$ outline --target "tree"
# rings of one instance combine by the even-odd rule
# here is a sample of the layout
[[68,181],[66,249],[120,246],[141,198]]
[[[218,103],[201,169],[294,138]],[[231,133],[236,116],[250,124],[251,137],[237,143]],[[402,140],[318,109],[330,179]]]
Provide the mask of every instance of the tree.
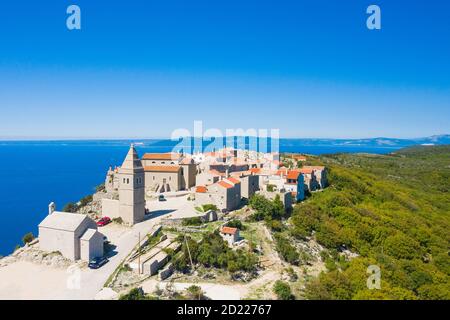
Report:
[[201,288],[201,287],[195,285],[191,285],[186,289],[188,296],[189,299],[192,300],[203,300],[206,298],[202,289]]
[[284,205],[280,198],[280,196],[281,195],[277,194],[274,199],[272,203],[272,218],[276,219],[280,219],[281,218],[285,215],[285,210]]
[[76,213],[78,209],[78,206],[74,203],[70,203],[72,202],[68,203],[64,206],[64,207],[62,211],[65,212],[72,213]]
[[119,298],[119,300],[147,300],[149,299],[145,294],[142,288],[140,287],[136,288],[134,288],[130,290],[127,294],[121,295]]
[[80,201],[80,205],[78,206],[83,207],[87,205],[91,202],[93,201],[93,196],[91,195],[90,195],[83,197]]
[[240,230],[245,230],[245,229],[241,221],[237,219],[235,219],[228,221],[226,224],[226,226],[236,228]]
[[389,254],[396,258],[401,259],[410,259],[417,258],[421,256],[421,252],[419,243],[416,240],[409,237],[404,234],[399,232],[396,235],[388,237],[385,241],[385,253]]
[[286,262],[293,264],[298,264],[299,260],[299,254],[294,246],[292,246],[288,239],[283,236],[280,234],[275,234],[276,245],[276,249],[277,251]]
[[28,232],[30,233],[25,234],[22,239],[22,241],[24,245],[33,241],[35,238],[33,234],[34,233]]
[[253,216],[254,219],[258,221],[262,220],[266,217],[271,217],[272,210],[272,206],[270,200],[269,200],[263,196],[258,194],[254,194],[250,199],[249,203],[251,208],[255,210],[256,212]]
[[273,291],[277,296],[279,300],[292,300],[295,298],[292,293],[291,290],[290,285],[286,282],[279,280],[277,280],[274,285],[273,290]]

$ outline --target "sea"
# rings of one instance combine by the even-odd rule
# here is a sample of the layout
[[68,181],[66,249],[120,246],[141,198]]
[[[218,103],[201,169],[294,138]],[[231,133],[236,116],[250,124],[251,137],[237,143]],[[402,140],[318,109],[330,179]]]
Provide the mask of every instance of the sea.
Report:
[[[22,236],[29,232],[37,236],[38,230],[37,226],[48,213],[48,206],[49,202],[55,202],[58,210],[62,210],[63,206],[69,202],[77,202],[81,197],[94,193],[95,187],[104,182],[106,172],[109,166],[120,165],[124,158],[131,142],[136,142],[136,149],[140,155],[146,152],[167,152],[172,151],[174,145],[163,140],[151,140],[142,142],[127,140],[92,140],[72,141],[0,141],[0,167],[2,172],[0,184],[0,256],[5,256],[11,253],[17,245],[22,245]],[[281,141],[279,147],[281,152],[292,152],[319,155],[324,154],[346,152],[353,153],[362,152],[367,153],[384,154],[395,151],[398,147],[303,145],[288,143]]]

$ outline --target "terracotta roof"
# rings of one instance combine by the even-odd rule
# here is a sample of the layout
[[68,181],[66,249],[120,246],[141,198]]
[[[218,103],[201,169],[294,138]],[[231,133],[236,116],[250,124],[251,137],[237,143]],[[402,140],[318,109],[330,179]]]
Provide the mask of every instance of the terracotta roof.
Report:
[[286,175],[288,171],[288,170],[287,168],[281,168],[277,171],[276,175],[283,175],[281,174]]
[[290,170],[292,171],[289,171],[287,175],[287,179],[294,179],[294,180],[298,179],[298,177],[300,173],[301,172],[294,170]]
[[144,169],[145,171],[150,172],[177,172],[181,169],[180,168],[178,165],[174,166],[160,165],[156,165],[154,166],[145,166]]
[[239,184],[240,183],[240,179],[239,181],[238,179],[233,177],[230,177],[226,180],[228,180],[235,184]]
[[222,226],[221,233],[234,235],[235,233],[236,235],[237,229],[237,228],[228,227],[224,226],[223,228]]
[[218,184],[219,185],[223,187],[229,189],[227,188],[231,188],[234,186],[230,184],[229,184],[224,181],[219,181]]
[[250,172],[253,173],[260,173],[261,169],[259,168],[250,168]]
[[209,190],[204,186],[197,186],[196,188],[196,192],[199,193],[205,193]]
[[303,168],[299,169],[299,172],[305,174],[310,174],[314,171],[313,170],[312,168]]
[[177,160],[179,159],[181,155],[177,153],[145,153],[142,159],[145,160]]

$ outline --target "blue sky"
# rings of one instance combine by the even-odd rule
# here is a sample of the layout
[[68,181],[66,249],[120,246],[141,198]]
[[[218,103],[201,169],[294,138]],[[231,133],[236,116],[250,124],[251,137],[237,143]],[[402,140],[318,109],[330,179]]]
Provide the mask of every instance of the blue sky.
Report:
[[[175,128],[193,129],[193,120],[202,120],[205,128],[279,128],[282,137],[417,137],[450,132],[450,1],[400,0],[391,1],[340,0],[316,1],[190,0],[151,1],[17,0],[2,3],[0,14],[0,137],[57,138],[168,137]],[[382,30],[372,32],[366,28],[366,7],[377,3],[382,9]],[[70,31],[65,27],[66,9],[72,3],[81,7],[82,30]]]

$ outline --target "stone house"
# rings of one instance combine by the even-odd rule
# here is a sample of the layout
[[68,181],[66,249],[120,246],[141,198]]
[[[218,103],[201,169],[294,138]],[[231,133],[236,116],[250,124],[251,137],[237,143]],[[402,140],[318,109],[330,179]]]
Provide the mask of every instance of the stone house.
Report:
[[41,250],[48,252],[53,252],[58,251],[66,258],[75,261],[80,259],[88,261],[96,257],[102,257],[104,253],[103,248],[103,235],[97,231],[97,226],[95,222],[87,216],[82,214],[53,211],[52,206],[49,210],[49,215],[38,225],[39,235],[39,245]]
[[228,242],[229,245],[231,246],[236,242],[238,241],[240,237],[239,233],[239,229],[230,227],[223,226],[220,230],[220,234],[224,240]]

